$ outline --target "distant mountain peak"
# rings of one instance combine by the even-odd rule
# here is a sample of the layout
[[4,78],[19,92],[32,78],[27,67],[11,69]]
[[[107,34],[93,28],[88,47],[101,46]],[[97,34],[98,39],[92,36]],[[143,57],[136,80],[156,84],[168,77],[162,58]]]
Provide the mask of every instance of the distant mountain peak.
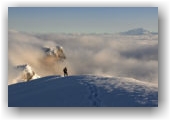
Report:
[[151,32],[143,28],[134,28],[136,29],[127,30],[129,31],[122,32],[119,34],[126,35],[143,35],[154,34],[158,34],[154,32]]

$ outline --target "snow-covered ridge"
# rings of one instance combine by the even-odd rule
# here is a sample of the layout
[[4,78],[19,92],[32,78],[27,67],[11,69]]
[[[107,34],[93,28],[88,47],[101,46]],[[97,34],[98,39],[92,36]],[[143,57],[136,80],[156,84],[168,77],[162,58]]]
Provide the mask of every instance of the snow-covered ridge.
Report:
[[58,76],[49,76],[42,78],[37,79],[33,81],[20,83],[11,85],[8,86],[8,105],[12,107],[13,106],[19,107],[28,106],[45,106],[52,107],[56,106],[57,107],[61,106],[70,107],[70,106],[75,107],[91,107],[98,107],[102,106],[109,107],[114,106],[121,107],[125,107],[129,106],[133,107],[137,106],[150,107],[154,107],[158,106],[158,86],[156,85],[129,78],[113,77],[107,77],[92,75],[77,75],[73,76],[64,77]]
[[94,76],[90,76],[91,81],[89,82],[92,84],[94,84],[100,87],[101,86],[108,90],[108,92],[114,91],[113,90],[113,88],[119,88],[124,89],[130,92],[133,92],[137,89],[135,88],[139,89],[140,88],[136,88],[139,86],[141,87],[140,89],[145,89],[147,91],[157,91],[158,87],[157,84],[149,83],[150,82],[145,82],[131,78],[121,77],[108,77]]

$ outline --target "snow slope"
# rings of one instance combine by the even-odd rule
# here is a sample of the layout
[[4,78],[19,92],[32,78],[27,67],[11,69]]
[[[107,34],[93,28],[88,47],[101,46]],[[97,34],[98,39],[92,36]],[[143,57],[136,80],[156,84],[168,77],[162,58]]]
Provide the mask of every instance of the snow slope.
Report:
[[37,79],[32,81],[14,84],[8,86],[8,106],[11,107],[33,107],[33,106],[37,107],[41,106],[46,107],[113,107],[141,107],[139,106],[148,107],[158,107],[158,86],[156,85],[145,82],[143,82],[130,78],[113,77],[109,77],[89,75],[78,75],[76,76],[70,76],[66,77],[56,76],[49,76],[42,78]]

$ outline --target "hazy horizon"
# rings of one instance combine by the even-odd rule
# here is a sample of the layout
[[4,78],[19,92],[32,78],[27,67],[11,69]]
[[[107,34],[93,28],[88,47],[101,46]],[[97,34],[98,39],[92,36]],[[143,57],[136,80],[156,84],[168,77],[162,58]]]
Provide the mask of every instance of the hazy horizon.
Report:
[[[153,34],[147,31],[158,32],[158,7],[81,7],[9,7],[8,10],[8,57],[9,83],[19,75],[22,75],[13,67],[16,66],[28,63],[38,75],[45,76],[57,74],[62,75],[62,68],[67,65],[69,75],[88,74],[95,74],[134,78],[142,81],[146,81],[158,84],[158,34]],[[60,45],[62,47],[65,55],[66,55],[66,63],[63,63],[54,59],[44,55],[43,46],[53,47]],[[135,28],[144,28],[127,32],[127,35],[119,34],[114,33],[125,32]],[[56,50],[52,51],[56,53]],[[109,33],[111,34],[104,34]]]
[[8,29],[13,29],[19,31],[27,32],[32,33],[100,33],[116,33],[126,31],[130,29],[139,28],[143,28],[153,32],[158,32],[158,8],[156,7],[9,7],[8,10]]

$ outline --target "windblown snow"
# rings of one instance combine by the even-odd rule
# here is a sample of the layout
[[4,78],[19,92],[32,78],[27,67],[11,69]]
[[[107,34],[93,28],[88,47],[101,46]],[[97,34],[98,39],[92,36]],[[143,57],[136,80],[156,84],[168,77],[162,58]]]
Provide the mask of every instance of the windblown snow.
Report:
[[27,82],[19,83],[8,86],[8,107],[39,107],[41,106],[46,107],[142,107],[158,107],[158,87],[156,84],[152,84],[147,82],[143,82],[132,78],[112,77],[99,76],[95,75],[78,75],[76,76],[70,76],[66,77],[56,76],[49,76],[37,79]]

